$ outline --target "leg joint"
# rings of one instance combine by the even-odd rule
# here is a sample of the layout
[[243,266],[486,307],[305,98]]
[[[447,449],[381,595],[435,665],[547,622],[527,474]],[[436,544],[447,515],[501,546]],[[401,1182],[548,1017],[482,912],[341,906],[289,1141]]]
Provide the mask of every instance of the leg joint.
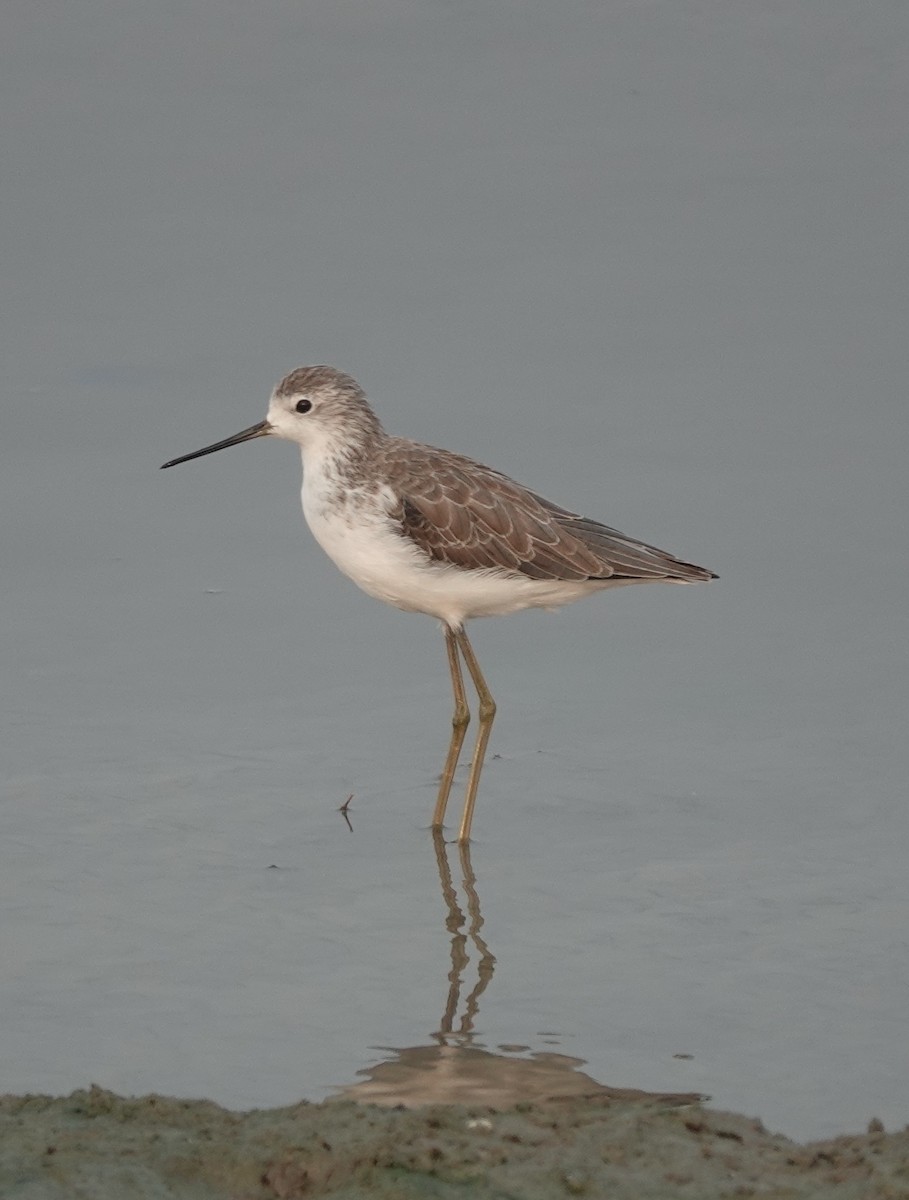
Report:
[[470,723],[471,715],[467,705],[458,703],[455,708],[452,718],[452,724],[455,729],[465,729]]

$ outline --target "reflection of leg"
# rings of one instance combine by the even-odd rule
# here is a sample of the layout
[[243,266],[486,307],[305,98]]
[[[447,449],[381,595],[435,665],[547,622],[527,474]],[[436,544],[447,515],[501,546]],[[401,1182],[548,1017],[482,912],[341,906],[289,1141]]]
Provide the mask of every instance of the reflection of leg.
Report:
[[472,1033],[479,1006],[479,1000],[492,978],[496,961],[480,931],[484,923],[481,912],[479,896],[476,887],[476,878],[472,868],[469,843],[463,842],[458,845],[463,882],[470,922],[468,934],[478,953],[479,957],[477,964],[477,982],[465,1001],[465,1011],[462,1018],[460,1032],[465,1033]]
[[442,775],[432,823],[434,828],[442,827],[454,776],[470,717],[470,713],[467,705],[455,634],[447,625],[445,631],[446,647],[455,703],[452,719],[452,733],[446,760]]
[[[481,771],[496,710],[496,704],[488,688],[465,630],[461,628],[453,634],[463,656],[479,696],[479,728],[477,741],[468,779],[467,792],[458,839],[462,844],[469,841],[474,809]],[[467,726],[460,734],[462,741]]]
[[469,963],[464,932],[465,917],[459,906],[457,894],[452,879],[443,831],[437,827],[433,827],[432,834],[443,897],[447,910],[446,927],[451,937],[450,948],[451,968],[448,974],[449,989],[445,1008],[438,1033],[434,1035],[441,1044],[448,1044],[446,1038],[451,1034],[460,998],[460,990],[464,972]]

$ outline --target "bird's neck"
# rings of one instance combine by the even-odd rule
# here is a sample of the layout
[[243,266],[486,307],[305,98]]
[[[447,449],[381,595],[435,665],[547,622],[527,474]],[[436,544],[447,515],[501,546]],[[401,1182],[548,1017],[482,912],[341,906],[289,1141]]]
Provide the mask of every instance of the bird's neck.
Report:
[[344,432],[344,436],[326,438],[317,443],[301,446],[301,453],[304,470],[307,474],[341,482],[347,482],[359,478],[377,454],[387,435],[379,428]]

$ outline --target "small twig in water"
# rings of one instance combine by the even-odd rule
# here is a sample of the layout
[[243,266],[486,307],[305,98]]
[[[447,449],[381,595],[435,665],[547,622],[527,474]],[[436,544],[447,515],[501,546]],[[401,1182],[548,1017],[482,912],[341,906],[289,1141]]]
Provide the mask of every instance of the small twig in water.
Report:
[[343,816],[350,831],[353,832],[353,828],[348,813],[348,809],[351,802],[355,795],[350,794],[344,803],[340,806],[338,810]]

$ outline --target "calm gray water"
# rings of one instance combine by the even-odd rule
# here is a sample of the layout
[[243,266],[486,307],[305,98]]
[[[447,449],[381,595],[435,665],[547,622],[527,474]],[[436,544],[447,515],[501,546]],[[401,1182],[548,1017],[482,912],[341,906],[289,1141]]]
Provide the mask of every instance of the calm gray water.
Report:
[[[434,1045],[440,1028],[468,1029],[474,1048],[559,1052],[611,1086],[700,1091],[799,1138],[909,1119],[907,985],[907,450],[906,9],[854,0],[438,3],[396,0],[135,5],[89,0],[77,6],[10,5],[2,45],[4,297],[0,502],[3,508],[0,1087],[61,1092],[95,1081],[121,1091],[206,1095],[235,1108],[323,1097],[398,1050]],[[289,445],[256,443],[161,474],[157,464],[259,421],[274,382],[305,362],[329,362],[359,377],[390,430],[474,454],[558,501],[720,572],[710,587],[626,589],[562,611],[476,624],[472,636],[500,708],[474,829],[475,900],[451,857],[464,925],[445,901],[428,826],[451,708],[442,639],[430,620],[386,610],[345,581],[311,541],[299,511],[299,460]],[[335,809],[351,794],[352,833]],[[462,980],[451,994],[452,936]]]

